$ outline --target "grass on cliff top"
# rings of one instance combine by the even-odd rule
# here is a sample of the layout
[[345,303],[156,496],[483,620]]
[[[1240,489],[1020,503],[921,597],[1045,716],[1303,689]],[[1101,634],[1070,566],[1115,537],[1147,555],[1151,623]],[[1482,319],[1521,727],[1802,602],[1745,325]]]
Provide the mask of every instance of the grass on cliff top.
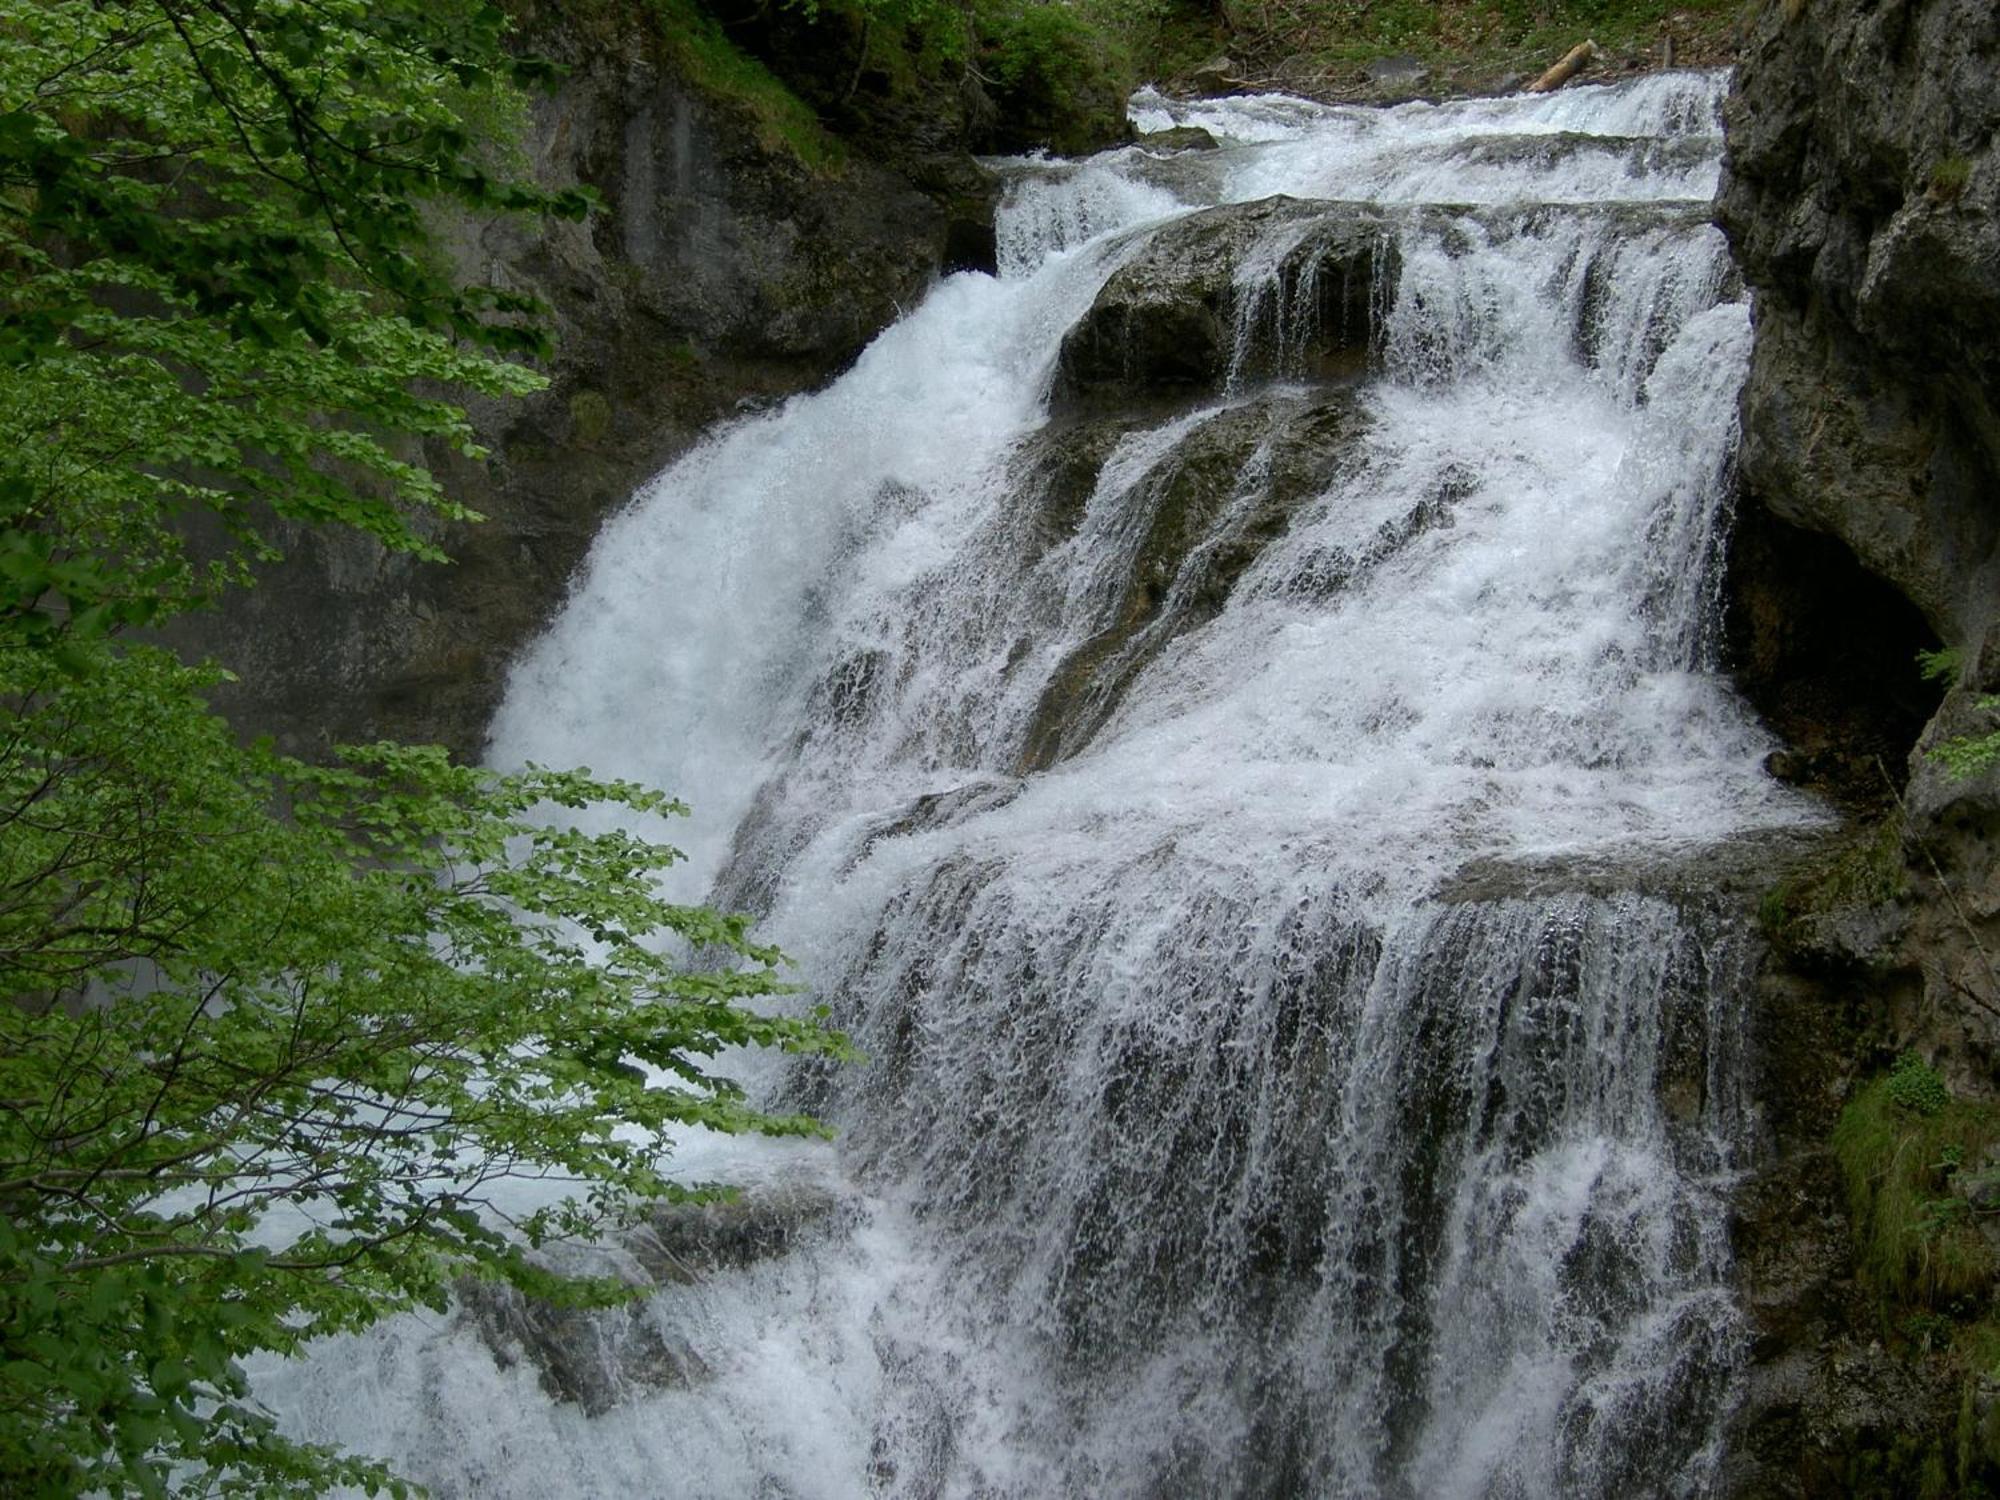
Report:
[[[1582,78],[1584,82],[1631,65],[1659,66],[1667,60],[1669,40],[1675,65],[1724,65],[1732,61],[1741,35],[1763,0],[1446,0],[1435,4],[1414,0],[1224,0],[1225,25],[1213,31],[1214,50],[1226,52],[1257,79],[1312,92],[1343,93],[1358,83],[1359,64],[1391,54],[1413,54],[1434,68],[1433,88],[1486,88],[1509,76],[1530,80],[1586,38],[1597,42],[1604,55]],[[1172,69],[1185,70],[1194,47],[1184,35],[1173,46]]]
[[836,170],[846,162],[846,145],[825,128],[815,112],[762,63],[732,44],[719,22],[699,8],[694,0],[645,0],[665,49],[680,65],[689,81],[709,94],[737,101],[754,121],[761,141],[768,147],[788,149],[801,163],[817,171]]

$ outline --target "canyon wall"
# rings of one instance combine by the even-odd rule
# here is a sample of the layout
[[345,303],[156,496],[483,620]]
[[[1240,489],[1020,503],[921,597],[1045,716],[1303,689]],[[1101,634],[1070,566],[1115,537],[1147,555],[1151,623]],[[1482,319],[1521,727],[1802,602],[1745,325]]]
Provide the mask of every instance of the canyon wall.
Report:
[[[1821,789],[1849,811],[1849,829],[1766,900],[1774,957],[1766,976],[1764,1099],[1775,1156],[1744,1192],[1736,1242],[1756,1332],[1749,1389],[1737,1445],[1736,1493],[1810,1495],[1983,1493],[1995,1481],[1994,1378],[1975,1351],[1992,1316],[1991,1287],[1919,1316],[1885,1301],[1857,1263],[1847,1193],[1830,1139],[1844,1105],[1895,1057],[1914,1052],[1979,1109],[1995,1094],[2000,990],[1991,956],[2000,952],[2000,776],[1957,776],[1933,753],[1940,743],[1991,732],[1997,715],[1982,704],[2000,685],[2000,15],[1988,0],[1783,0],[1765,7],[1743,52],[1727,113],[1729,149],[1718,214],[1756,297],[1755,356],[1745,393],[1730,624],[1739,681],[1790,743],[1772,770]],[[1944,647],[1941,686],[1918,680],[1915,653]],[[1972,1213],[1942,1177],[1937,1203]]]
[[175,643],[218,658],[242,678],[221,701],[239,722],[307,755],[329,744],[391,736],[477,754],[511,654],[549,618],[605,516],[720,417],[822,384],[948,269],[991,262],[990,187],[970,155],[980,100],[906,88],[901,116],[850,120],[851,134],[828,135],[806,120],[804,151],[744,94],[695,82],[675,39],[643,5],[526,12],[524,43],[568,69],[557,89],[534,102],[518,166],[546,187],[593,186],[603,206],[584,223],[509,221],[440,224],[442,246],[468,277],[535,294],[547,304],[556,348],[547,391],[522,402],[474,402],[470,414],[489,459],[468,462],[440,444],[424,455],[452,495],[489,519],[440,531],[449,567],[389,554],[364,536],[284,528],[278,538],[287,556],[218,613],[177,622]]

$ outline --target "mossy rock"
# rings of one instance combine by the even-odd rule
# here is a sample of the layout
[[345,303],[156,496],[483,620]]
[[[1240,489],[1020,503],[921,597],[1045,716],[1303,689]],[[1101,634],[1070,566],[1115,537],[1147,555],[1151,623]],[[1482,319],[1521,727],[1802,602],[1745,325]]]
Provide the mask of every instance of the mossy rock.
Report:
[[1813,967],[1879,968],[1895,961],[1895,947],[1907,924],[1909,891],[1902,846],[1903,820],[1893,815],[1849,832],[1800,865],[1764,894],[1758,908],[1759,923],[1766,937],[1786,959]]
[[1842,1170],[1855,1237],[1856,1274],[1864,1286],[1891,1305],[1921,1313],[1958,1314],[1971,1307],[1990,1305],[2000,1267],[1987,1201],[2000,1208],[2000,1104],[1954,1096],[1921,1058],[1906,1052],[1893,1069],[1858,1092],[1844,1110],[1830,1140]]
[[574,443],[586,446],[597,443],[609,432],[614,414],[609,401],[601,392],[586,388],[577,391],[569,399],[568,405]]

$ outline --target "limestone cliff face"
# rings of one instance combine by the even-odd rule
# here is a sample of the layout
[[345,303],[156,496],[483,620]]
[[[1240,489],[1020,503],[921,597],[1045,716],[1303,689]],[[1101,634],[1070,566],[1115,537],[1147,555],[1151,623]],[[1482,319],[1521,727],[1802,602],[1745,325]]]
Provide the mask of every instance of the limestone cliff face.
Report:
[[473,464],[441,449],[426,455],[452,494],[490,519],[441,536],[451,567],[392,558],[362,537],[293,533],[285,560],[219,615],[181,622],[179,643],[215,655],[244,679],[224,704],[242,724],[296,749],[385,735],[477,753],[511,653],[548,618],[604,516],[721,415],[818,385],[845,364],[963,250],[982,175],[967,156],[931,152],[928,190],[856,149],[835,166],[807,167],[739,102],[707,95],[681,78],[641,7],[609,6],[585,25],[553,15],[528,21],[530,44],[570,68],[558,91],[535,103],[525,149],[531,174],[547,186],[593,185],[604,205],[587,223],[445,223],[442,242],[469,276],[534,292],[550,306],[557,348],[549,390],[526,402],[480,404],[471,413],[491,459]]
[[1759,299],[1756,365],[1745,399],[1745,486],[1782,519],[1842,538],[1864,565],[1912,598],[1941,637],[1995,659],[1976,669],[1983,680],[2000,673],[2000,355],[2000,227],[2000,13],[1984,0],[1915,0],[1886,4],[1815,0],[1769,6],[1744,59],[1729,111],[1729,159],[1720,215]]
[[[1773,0],[1745,46],[1728,112],[1729,151],[1719,214],[1756,296],[1756,355],[1743,402],[1742,490],[1731,623],[1741,681],[1794,746],[1775,766],[1885,820],[1783,892],[1774,912],[1778,958],[1769,975],[1768,1099],[1776,1161],[1746,1191],[1738,1247],[1757,1338],[1735,1485],[1740,1494],[1914,1494],[1933,1456],[1965,1484],[1993,1466],[1965,1434],[1981,1427],[1995,1394],[1952,1363],[1910,1347],[1855,1281],[1845,1215],[1825,1139],[1851,1084],[1906,1048],[1925,1054],[1960,1092],[1989,1097],[2000,1083],[2000,1009],[2000,775],[1955,779],[1925,752],[1941,739],[1993,729],[2000,717],[1980,704],[2000,686],[2000,11],[1987,0]],[[1954,647],[1961,663],[1940,707],[1911,671],[1916,649]]]

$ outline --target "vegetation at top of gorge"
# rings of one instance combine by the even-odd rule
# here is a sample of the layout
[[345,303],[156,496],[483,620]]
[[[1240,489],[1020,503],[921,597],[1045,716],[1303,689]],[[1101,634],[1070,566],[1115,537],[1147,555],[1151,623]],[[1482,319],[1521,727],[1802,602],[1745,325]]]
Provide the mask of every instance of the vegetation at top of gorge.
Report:
[[780,956],[752,940],[742,920],[669,900],[656,879],[676,855],[648,838],[573,821],[602,806],[637,824],[679,810],[659,792],[578,772],[486,773],[424,748],[374,744],[311,766],[241,742],[204,702],[224,673],[133,641],[131,633],[212,601],[272,555],[280,522],[352,527],[397,552],[440,558],[439,523],[470,518],[411,455],[422,438],[478,456],[455,392],[511,397],[538,387],[536,306],[514,293],[455,281],[425,242],[427,205],[574,216],[588,201],[509,178],[487,144],[549,70],[506,50],[504,16],[476,0],[53,0],[9,13],[0,61],[0,1033],[0,1489],[11,1495],[318,1492],[335,1481],[396,1487],[375,1464],[288,1441],[249,1394],[238,1361],[443,1298],[466,1273],[577,1301],[617,1296],[614,1288],[553,1278],[528,1253],[551,1236],[590,1233],[650,1200],[702,1194],[662,1175],[660,1133],[674,1126],[809,1133],[812,1121],[759,1112],[711,1060],[724,1047],[840,1048],[815,1017],[773,1016],[752,1003],[787,988]]
[[[743,106],[768,145],[783,145],[810,168],[836,171],[852,148],[891,152],[912,142],[988,151],[1096,149],[1123,134],[1124,100],[1135,86],[1279,88],[1332,100],[1491,90],[1525,83],[1586,36],[1600,44],[1597,72],[1670,63],[1717,66],[1730,60],[1754,0],[1451,0],[1437,5],[1407,0],[782,0],[603,0],[560,7],[510,0],[527,26],[556,25],[604,35],[638,24],[692,83]],[[1364,67],[1388,54],[1412,56],[1425,70],[1383,82]]]
[[[973,150],[1090,150],[1119,137],[1126,94],[1143,81],[1170,88],[1276,88],[1327,99],[1364,99],[1520,87],[1586,37],[1599,44],[1598,74],[1641,66],[1726,64],[1758,0],[1370,0],[1103,0],[802,0],[775,4],[733,0],[642,0],[661,39],[691,79],[747,104],[763,130],[815,168],[836,167],[853,139],[879,148],[884,137],[926,133],[911,121],[929,111],[955,115]],[[1366,66],[1389,55],[1414,58],[1422,69],[1378,78]],[[958,117],[968,89],[974,103]]]
[[[1665,64],[1716,65],[1730,61],[1746,14],[1746,0],[1449,0],[1307,0],[888,0],[605,0],[553,10],[512,0],[527,22],[608,31],[642,16],[644,28],[689,80],[744,107],[768,144],[781,144],[814,170],[835,171],[853,148],[895,154],[904,148],[1082,152],[1117,141],[1124,132],[1124,99],[1141,82],[1183,87],[1279,88],[1321,98],[1378,98],[1500,89],[1526,82],[1587,36],[1601,47],[1596,72]],[[1424,71],[1382,81],[1364,68],[1387,54],[1413,55]]]
[[1079,6],[1052,0],[975,0],[963,5],[930,0],[811,0],[775,5],[738,5],[726,0],[644,0],[665,47],[696,81],[745,102],[812,166],[835,165],[851,144],[893,154],[898,148],[1085,151],[1123,135],[1126,98],[1144,75],[1138,41],[1165,0],[1093,0]]
[[1530,80],[1582,39],[1595,40],[1611,64],[1717,65],[1730,61],[1746,9],[1745,0],[1446,0],[1436,5],[1413,0],[1338,0],[1304,5],[1288,0],[1223,0],[1218,12],[1227,49],[1254,76],[1338,93],[1350,91],[1363,82],[1357,66],[1385,54],[1410,54],[1433,68],[1442,86],[1477,89]]

